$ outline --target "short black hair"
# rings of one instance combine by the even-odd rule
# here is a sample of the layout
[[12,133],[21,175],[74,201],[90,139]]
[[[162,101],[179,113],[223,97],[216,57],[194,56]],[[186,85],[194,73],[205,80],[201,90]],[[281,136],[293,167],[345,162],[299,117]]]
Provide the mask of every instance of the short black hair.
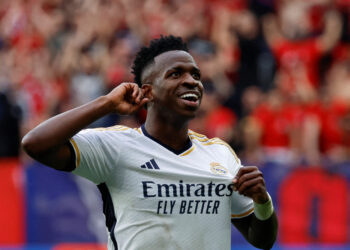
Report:
[[150,62],[153,62],[154,58],[160,54],[169,51],[178,50],[182,50],[188,52],[187,44],[183,41],[181,37],[176,37],[172,35],[167,36],[161,36],[160,38],[151,40],[149,47],[143,46],[136,55],[136,57],[133,63],[132,70],[133,75],[134,73],[134,81],[140,86],[142,85],[141,80],[141,76],[144,69]]

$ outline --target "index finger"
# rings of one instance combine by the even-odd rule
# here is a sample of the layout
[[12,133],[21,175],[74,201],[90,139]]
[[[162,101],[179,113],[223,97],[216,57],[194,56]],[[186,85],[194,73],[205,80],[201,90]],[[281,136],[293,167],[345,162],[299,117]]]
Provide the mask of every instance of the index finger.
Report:
[[243,174],[248,173],[254,171],[258,169],[256,166],[242,166],[239,170],[234,178],[233,182],[236,183],[237,181]]
[[140,89],[138,85],[134,83],[132,83],[132,86],[131,84],[133,90],[132,97],[134,99],[136,99],[139,95]]

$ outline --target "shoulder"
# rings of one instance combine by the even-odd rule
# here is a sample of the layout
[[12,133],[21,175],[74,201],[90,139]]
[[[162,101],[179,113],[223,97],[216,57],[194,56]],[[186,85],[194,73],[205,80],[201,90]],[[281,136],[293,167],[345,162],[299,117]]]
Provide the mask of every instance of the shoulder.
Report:
[[193,143],[201,147],[206,147],[211,148],[216,151],[217,154],[228,154],[233,156],[237,162],[238,163],[240,162],[236,154],[232,148],[228,143],[217,137],[212,138],[208,138],[208,137],[202,134],[197,133],[191,130],[189,130],[188,134]]
[[120,133],[134,133],[138,131],[139,135],[141,132],[140,128],[132,128],[122,125],[116,125],[114,126],[107,127],[89,128],[85,129],[80,132],[85,133],[94,133],[98,134],[109,133],[115,133],[113,132]]
[[79,136],[88,138],[92,140],[102,141],[107,140],[107,141],[112,140],[115,138],[119,139],[117,140],[130,139],[134,139],[142,134],[140,128],[132,128],[122,125],[114,125],[116,126],[107,127],[95,128],[91,128],[85,129],[79,132],[78,135]]
[[188,134],[191,140],[198,142],[199,142],[204,145],[210,145],[214,144],[223,145],[227,147],[230,147],[226,142],[217,137],[211,138],[209,138],[205,135],[197,133],[191,130],[189,130]]

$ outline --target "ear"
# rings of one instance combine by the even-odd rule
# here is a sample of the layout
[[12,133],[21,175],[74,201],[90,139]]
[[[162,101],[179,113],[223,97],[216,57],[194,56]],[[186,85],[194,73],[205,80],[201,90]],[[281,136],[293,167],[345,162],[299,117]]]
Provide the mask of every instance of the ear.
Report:
[[148,99],[151,101],[153,101],[153,94],[152,90],[153,86],[150,84],[143,84],[141,87],[142,92],[144,97],[150,98]]

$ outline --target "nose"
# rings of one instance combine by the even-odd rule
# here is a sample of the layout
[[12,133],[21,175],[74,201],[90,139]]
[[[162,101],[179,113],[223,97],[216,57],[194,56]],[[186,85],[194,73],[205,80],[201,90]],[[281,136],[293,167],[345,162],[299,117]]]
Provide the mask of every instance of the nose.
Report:
[[193,88],[197,87],[202,88],[203,86],[200,80],[194,78],[192,74],[190,73],[186,73],[183,81],[183,85],[190,88]]

